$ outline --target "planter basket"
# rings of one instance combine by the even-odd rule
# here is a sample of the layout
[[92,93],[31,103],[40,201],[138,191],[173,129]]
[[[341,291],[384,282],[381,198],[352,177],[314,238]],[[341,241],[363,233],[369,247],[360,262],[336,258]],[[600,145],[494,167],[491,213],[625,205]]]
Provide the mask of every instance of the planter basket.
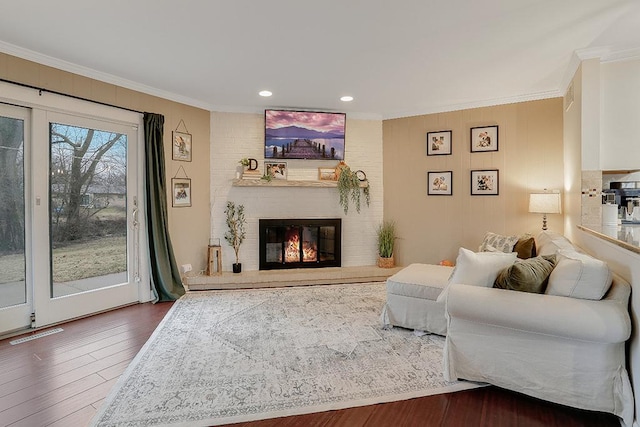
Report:
[[393,254],[391,257],[387,258],[379,257],[378,260],[378,267],[383,268],[391,268],[395,267],[395,264]]

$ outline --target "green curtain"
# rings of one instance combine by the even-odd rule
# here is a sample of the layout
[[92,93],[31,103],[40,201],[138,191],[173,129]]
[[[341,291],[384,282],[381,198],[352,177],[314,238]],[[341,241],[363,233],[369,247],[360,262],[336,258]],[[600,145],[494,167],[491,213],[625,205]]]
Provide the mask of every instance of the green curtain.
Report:
[[152,113],[144,113],[145,152],[145,177],[148,241],[149,247],[151,286],[154,293],[154,302],[175,300],[185,293],[175,259],[168,229],[166,192],[165,187],[165,171],[163,137],[164,116]]

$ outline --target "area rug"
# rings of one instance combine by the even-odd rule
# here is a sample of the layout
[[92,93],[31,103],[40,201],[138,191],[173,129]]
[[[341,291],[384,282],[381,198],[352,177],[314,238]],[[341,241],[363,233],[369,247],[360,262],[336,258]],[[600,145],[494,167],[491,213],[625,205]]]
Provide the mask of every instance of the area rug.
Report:
[[384,283],[368,283],[268,289],[190,292],[177,301],[114,387],[93,420],[93,426],[209,426],[360,406],[468,389],[479,386],[468,382],[445,382],[442,373],[442,353],[444,338],[433,335],[419,336],[411,331],[399,328],[383,330],[378,320],[386,297]]

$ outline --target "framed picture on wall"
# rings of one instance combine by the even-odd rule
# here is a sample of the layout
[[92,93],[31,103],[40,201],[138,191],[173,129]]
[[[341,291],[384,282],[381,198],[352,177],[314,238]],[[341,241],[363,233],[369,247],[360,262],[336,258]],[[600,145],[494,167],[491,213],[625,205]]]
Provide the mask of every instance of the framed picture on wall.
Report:
[[471,184],[471,195],[499,195],[499,171],[495,169],[493,170],[473,170],[470,172]]
[[429,132],[427,134],[427,156],[444,155],[452,155],[452,130],[445,130],[447,131]]
[[191,178],[172,178],[172,207],[191,207]]
[[470,152],[483,152],[498,151],[498,125],[493,126],[477,127],[471,128],[470,135]]
[[265,175],[271,176],[272,179],[281,180],[287,180],[287,162],[273,162],[265,161]]
[[452,195],[452,171],[428,171],[427,174],[427,194],[430,195],[446,195],[444,196]]
[[319,169],[318,167],[318,179],[322,181],[336,181],[337,177],[335,168],[324,168],[320,167]]
[[186,133],[177,131],[173,131],[172,148],[172,159],[179,161],[185,161],[192,162],[192,138],[191,134]]

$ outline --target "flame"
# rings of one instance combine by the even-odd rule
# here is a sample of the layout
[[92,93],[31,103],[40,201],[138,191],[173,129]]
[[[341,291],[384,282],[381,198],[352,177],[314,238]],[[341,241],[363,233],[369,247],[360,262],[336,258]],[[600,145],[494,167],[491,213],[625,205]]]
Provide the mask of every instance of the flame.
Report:
[[295,234],[288,239],[285,243],[285,262],[299,262],[300,246],[299,235]]
[[303,262],[314,261],[316,261],[317,255],[317,249],[316,244],[311,242],[306,241],[304,242],[303,243]]
[[[285,242],[285,262],[300,262],[300,237],[297,229],[292,229],[287,232],[287,239]],[[317,259],[317,245],[315,242],[305,241],[302,244],[302,248],[303,262],[315,262]]]

